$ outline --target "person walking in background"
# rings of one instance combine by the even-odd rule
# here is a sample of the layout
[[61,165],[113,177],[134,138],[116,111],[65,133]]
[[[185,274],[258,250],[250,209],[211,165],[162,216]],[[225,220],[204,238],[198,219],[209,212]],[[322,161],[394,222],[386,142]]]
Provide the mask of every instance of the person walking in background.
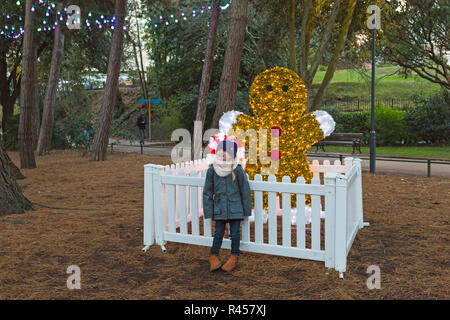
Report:
[[146,136],[146,131],[147,119],[146,114],[144,110],[142,110],[140,115],[137,120],[137,127],[138,125],[141,141],[140,139],[141,144],[144,144]]

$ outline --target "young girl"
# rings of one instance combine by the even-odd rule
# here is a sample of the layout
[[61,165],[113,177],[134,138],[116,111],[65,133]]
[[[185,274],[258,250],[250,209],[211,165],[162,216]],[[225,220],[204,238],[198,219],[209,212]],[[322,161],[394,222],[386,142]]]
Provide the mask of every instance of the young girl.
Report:
[[[213,163],[210,167],[207,172],[203,194],[203,202],[204,218],[208,219],[211,218],[215,221],[215,230],[213,244],[210,253],[210,271],[218,270],[221,266],[224,271],[231,271],[235,268],[240,252],[239,248],[240,242],[240,225],[245,216],[251,216],[251,197],[249,184],[247,176],[241,165],[236,163],[237,143],[231,140],[225,140],[220,142],[217,148]],[[231,254],[229,259],[223,266],[218,257],[224,235],[225,229],[227,222],[230,226],[231,250]]]

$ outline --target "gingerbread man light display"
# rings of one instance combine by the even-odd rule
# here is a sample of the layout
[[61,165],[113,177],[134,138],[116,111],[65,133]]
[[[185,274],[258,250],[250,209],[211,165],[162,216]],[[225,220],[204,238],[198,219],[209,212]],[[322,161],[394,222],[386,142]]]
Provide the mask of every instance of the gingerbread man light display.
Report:
[[[301,78],[294,72],[288,69],[280,67],[276,67],[265,71],[256,77],[250,89],[250,104],[255,117],[250,116],[232,111],[223,115],[220,124],[221,128],[232,128],[235,136],[242,142],[246,141],[246,147],[249,153],[245,170],[252,180],[256,174],[262,174],[265,181],[269,174],[275,174],[279,182],[283,176],[289,176],[292,182],[296,181],[297,177],[304,177],[306,183],[310,183],[312,176],[306,154],[307,150],[317,142],[323,139],[334,131],[335,123],[330,115],[324,111],[317,111],[313,113],[304,114],[307,104],[307,90]],[[266,161],[260,161],[269,157],[271,162],[268,166]],[[251,130],[256,131],[257,135],[248,134]],[[230,120],[230,115],[234,115],[234,119]],[[257,156],[253,155],[256,148]],[[272,150],[267,147],[272,145]],[[252,149],[252,143],[256,147]]]

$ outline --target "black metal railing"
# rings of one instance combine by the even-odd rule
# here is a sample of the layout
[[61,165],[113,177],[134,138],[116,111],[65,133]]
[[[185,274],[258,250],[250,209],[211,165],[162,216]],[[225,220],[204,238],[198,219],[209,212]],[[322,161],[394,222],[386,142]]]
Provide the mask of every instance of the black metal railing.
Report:
[[[349,112],[354,111],[369,111],[371,108],[371,101],[367,99],[345,99],[347,100],[326,101],[322,103],[322,109],[336,109],[340,111],[345,111]],[[397,109],[401,110],[414,107],[416,106],[416,102],[410,99],[392,98],[388,99],[375,99],[375,105],[378,106],[382,105],[393,109]]]
[[[431,172],[432,164],[449,165],[450,165],[450,162],[432,159],[428,159],[406,158],[392,158],[376,157],[376,161],[398,162],[413,163],[420,163],[427,164],[427,177],[431,177]],[[348,157],[345,155],[340,154],[332,155],[309,154],[309,156],[314,157],[339,158],[340,162],[342,163],[345,157]],[[368,157],[357,157],[363,160],[370,160],[370,158]]]

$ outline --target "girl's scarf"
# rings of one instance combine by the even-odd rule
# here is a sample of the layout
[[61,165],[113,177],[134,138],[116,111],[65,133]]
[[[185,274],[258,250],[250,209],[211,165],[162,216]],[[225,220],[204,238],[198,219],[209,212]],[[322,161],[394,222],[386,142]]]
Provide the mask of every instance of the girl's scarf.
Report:
[[216,157],[215,157],[213,162],[213,166],[216,173],[218,175],[221,177],[225,177],[232,173],[233,177],[233,182],[234,180],[234,175],[233,170],[237,167],[237,163],[234,161],[224,161]]

